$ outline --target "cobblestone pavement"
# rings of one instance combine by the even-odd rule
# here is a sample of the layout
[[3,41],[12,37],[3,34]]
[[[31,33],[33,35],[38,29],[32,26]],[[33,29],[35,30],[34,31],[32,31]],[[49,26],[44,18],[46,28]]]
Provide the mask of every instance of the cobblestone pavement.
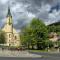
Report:
[[0,50],[0,57],[41,57],[41,55],[34,54],[30,53],[27,51],[16,51],[4,50]]

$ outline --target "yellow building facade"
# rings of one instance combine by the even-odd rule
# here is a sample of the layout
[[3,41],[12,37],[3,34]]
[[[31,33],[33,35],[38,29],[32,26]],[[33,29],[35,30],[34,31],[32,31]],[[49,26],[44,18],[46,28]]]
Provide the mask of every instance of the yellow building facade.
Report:
[[5,24],[2,30],[3,31],[5,32],[6,42],[6,46],[20,46],[20,38],[18,32],[14,29],[13,24],[12,16],[10,10],[10,8],[8,8],[8,14],[7,15]]

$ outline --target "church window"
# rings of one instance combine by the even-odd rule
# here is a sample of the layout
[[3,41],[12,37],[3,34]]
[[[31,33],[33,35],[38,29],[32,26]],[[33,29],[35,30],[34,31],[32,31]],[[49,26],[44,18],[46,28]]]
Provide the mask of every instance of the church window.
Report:
[[9,41],[10,43],[10,40]]
[[17,39],[17,36],[15,36],[15,39]]
[[11,34],[9,34],[9,38],[11,38]]

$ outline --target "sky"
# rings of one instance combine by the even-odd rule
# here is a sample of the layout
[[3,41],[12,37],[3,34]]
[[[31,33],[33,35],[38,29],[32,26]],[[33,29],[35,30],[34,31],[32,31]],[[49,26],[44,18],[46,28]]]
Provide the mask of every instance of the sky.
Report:
[[12,18],[14,22],[13,23],[14,27],[18,30],[25,26],[27,24],[31,22],[32,18],[38,18],[42,20],[43,20],[46,25],[56,22],[60,21],[60,0],[0,0],[0,27],[1,27],[5,24],[7,12],[8,10],[8,4],[10,7],[11,13],[13,18]]

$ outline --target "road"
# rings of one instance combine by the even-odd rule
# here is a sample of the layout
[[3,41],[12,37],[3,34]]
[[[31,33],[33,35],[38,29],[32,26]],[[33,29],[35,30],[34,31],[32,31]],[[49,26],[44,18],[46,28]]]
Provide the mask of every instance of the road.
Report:
[[[60,53],[47,53],[47,52],[45,52],[43,53],[43,52],[31,52],[31,51],[29,51],[29,54],[27,54],[27,51],[8,51],[8,50],[4,50],[4,51],[2,51],[0,50],[0,55],[1,57],[0,57],[0,60],[60,60]],[[35,56],[40,56],[40,55],[44,57],[39,57],[39,58],[36,58]],[[13,56],[16,55],[16,57],[9,57],[9,56]],[[25,57],[24,59],[23,57]],[[30,54],[32,54],[30,55]],[[10,55],[8,56],[8,55]],[[3,57],[3,56],[5,56]],[[8,57],[7,56],[8,56]],[[19,57],[18,57],[19,56]],[[29,57],[30,56],[30,57]],[[33,57],[32,56],[33,56]]]
[[11,57],[0,57],[0,60],[40,60],[42,58],[23,58]]
[[60,58],[58,57],[51,57],[39,58],[24,58],[12,57],[0,57],[0,60],[60,60]]
[[38,53],[35,52],[31,54],[43,55],[43,57],[37,58],[33,58],[29,57],[27,58],[28,57],[23,58],[19,57],[0,57],[0,60],[60,60],[60,53],[44,53],[42,52]]
[[47,57],[60,57],[60,53],[54,53],[42,52],[31,52],[29,53],[40,55]]

